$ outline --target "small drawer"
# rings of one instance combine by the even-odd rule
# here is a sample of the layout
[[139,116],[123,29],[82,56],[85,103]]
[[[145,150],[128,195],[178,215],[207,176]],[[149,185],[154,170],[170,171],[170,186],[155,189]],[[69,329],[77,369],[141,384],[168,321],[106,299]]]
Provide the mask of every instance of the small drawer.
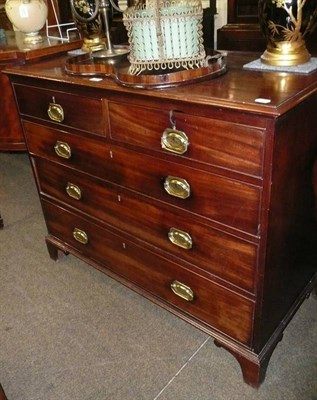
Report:
[[73,94],[56,91],[47,90],[16,84],[15,83],[14,87],[20,112],[21,114],[47,121],[53,122],[62,127],[70,127],[97,135],[105,136],[107,127],[107,116],[104,110],[102,101],[101,99],[85,97]]
[[209,118],[185,114],[177,111],[138,107],[133,105],[109,102],[110,136],[115,141],[130,144],[154,151],[172,154],[203,163],[210,164],[220,167],[259,177],[263,175],[263,163],[264,151],[265,129]]
[[35,163],[40,191],[42,195],[56,199],[126,232],[130,235],[144,241],[192,264],[209,275],[214,275],[250,292],[254,293],[257,256],[257,245],[207,226],[198,219],[180,210],[136,194],[105,181],[91,177],[79,172],[42,159],[36,159]]
[[[205,218],[257,236],[259,232],[259,214],[262,188],[236,180],[198,170],[115,146],[89,139],[78,140],[76,136],[24,121],[24,129],[29,151],[42,157],[57,161],[70,167],[78,169],[138,192]],[[56,154],[56,147],[60,148],[61,152],[66,152],[62,156]]]
[[99,168],[99,164],[103,164],[109,156],[106,152],[105,144],[99,141],[86,137],[79,137],[62,130],[63,126],[58,130],[50,127],[22,119],[22,124],[27,145],[28,151],[32,154],[77,168],[84,169],[88,172],[97,173]]
[[218,330],[231,337],[247,345],[251,342],[254,305],[253,301],[198,275],[158,254],[124,239],[114,232],[105,229],[61,208],[59,208],[48,202],[42,201],[43,208],[49,233],[68,245],[79,253],[111,271],[144,290],[152,296],[159,298],[195,321],[201,321],[213,329]]

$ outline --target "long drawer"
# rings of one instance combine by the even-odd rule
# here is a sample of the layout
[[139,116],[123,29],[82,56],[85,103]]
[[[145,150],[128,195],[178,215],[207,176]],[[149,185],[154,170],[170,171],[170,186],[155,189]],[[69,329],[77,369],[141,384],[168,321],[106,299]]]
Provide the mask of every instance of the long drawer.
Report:
[[[86,138],[79,141],[77,137],[68,133],[24,121],[23,123],[29,151],[40,156],[89,173],[111,181],[121,186],[126,187],[169,204],[176,206],[205,218],[255,235],[259,235],[259,212],[261,205],[261,187],[255,186],[233,179],[180,165],[116,146]],[[56,150],[57,146],[62,154],[57,155]],[[67,147],[66,158],[63,153]]]
[[59,208],[48,202],[42,201],[43,208],[49,233],[80,253],[102,265],[153,295],[167,302],[187,314],[204,322],[211,327],[249,346],[251,340],[254,305],[252,301],[209,280],[204,278],[182,266],[143,248],[130,241],[124,240],[114,232],[105,229],[61,208]]
[[142,107],[129,104],[109,102],[110,137],[116,142],[135,145],[143,149],[174,154],[187,160],[193,160],[197,162],[215,165],[227,169],[231,169],[239,172],[256,176],[263,176],[263,168],[265,129],[226,121],[186,114],[175,110],[164,110]]
[[160,248],[182,259],[195,265],[206,272],[217,276],[251,292],[254,292],[257,255],[257,245],[207,226],[180,209],[156,202],[103,180],[94,178],[75,170],[38,158],[35,162],[39,186],[41,194],[56,199],[120,229],[135,237]]

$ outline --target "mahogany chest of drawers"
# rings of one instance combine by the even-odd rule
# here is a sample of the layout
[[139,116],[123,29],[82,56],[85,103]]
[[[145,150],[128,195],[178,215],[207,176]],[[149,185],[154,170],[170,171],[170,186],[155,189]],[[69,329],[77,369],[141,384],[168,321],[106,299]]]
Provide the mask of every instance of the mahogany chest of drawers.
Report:
[[7,70],[12,83],[48,231],[46,241],[50,256],[56,260],[60,252],[71,253],[111,276],[214,337],[216,343],[231,352],[240,363],[245,381],[256,388],[263,381],[270,356],[281,337],[283,330],[307,295],[316,287],[317,226],[314,216],[313,166],[317,156],[317,134],[315,120],[317,97],[317,72],[306,76],[283,73],[248,71],[241,66],[250,59],[232,53],[228,60],[228,73],[213,80],[164,90],[148,90],[125,88],[106,78],[100,80],[66,75],[64,71],[65,58],[60,57]]

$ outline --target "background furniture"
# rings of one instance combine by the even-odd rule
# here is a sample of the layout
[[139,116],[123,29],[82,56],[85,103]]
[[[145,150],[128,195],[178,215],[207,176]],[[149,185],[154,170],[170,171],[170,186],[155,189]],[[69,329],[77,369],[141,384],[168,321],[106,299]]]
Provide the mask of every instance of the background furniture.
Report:
[[5,10],[5,4],[6,0],[0,0],[0,29],[8,30],[12,30],[12,25],[7,16]]
[[0,400],[7,400],[7,398],[1,384],[0,385]]
[[[228,0],[228,7],[227,24],[221,28],[217,30],[217,48],[224,50],[249,51],[264,51],[266,47],[266,42],[260,28],[258,18],[258,0]],[[307,49],[313,54],[317,54],[317,32],[316,29],[312,36],[307,41]]]
[[53,11],[52,2],[53,2],[57,16],[59,22],[64,24],[65,23],[73,22],[71,11],[70,2],[69,0],[65,1],[66,0],[48,0],[48,24],[51,25],[55,25],[56,23],[56,19]]
[[56,260],[61,253],[71,253],[111,276],[214,337],[216,344],[225,348],[235,356],[241,366],[245,381],[256,388],[263,380],[270,357],[286,326],[302,302],[316,286],[317,226],[314,218],[313,167],[317,151],[317,137],[315,127],[315,112],[317,97],[317,72],[309,75],[283,74],[283,80],[278,73],[251,71],[241,67],[255,55],[229,54],[227,74],[213,80],[161,91],[123,88],[107,77],[97,82],[85,78],[66,75],[63,70],[65,56],[7,69],[13,85],[48,230],[46,241],[50,256]]

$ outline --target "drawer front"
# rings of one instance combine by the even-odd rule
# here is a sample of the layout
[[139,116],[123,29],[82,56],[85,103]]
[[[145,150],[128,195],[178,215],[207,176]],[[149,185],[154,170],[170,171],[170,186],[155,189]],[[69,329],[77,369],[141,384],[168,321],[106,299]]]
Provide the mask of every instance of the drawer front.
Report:
[[[60,162],[68,166],[85,171],[111,181],[115,183],[181,208],[210,220],[256,235],[258,234],[261,188],[238,181],[155,158],[132,151],[91,140],[85,140],[66,133],[30,123],[25,121],[24,125],[29,151],[46,158]],[[57,142],[67,143],[70,149],[70,158],[66,159],[57,155],[54,149]],[[180,198],[179,194],[186,196],[186,198]]]
[[[223,121],[190,115],[175,111],[170,114],[168,110],[162,110],[133,106],[129,104],[113,103],[109,102],[110,135],[113,140],[138,146],[155,151],[179,155],[185,158],[256,176],[263,176],[263,162],[265,130],[259,128]],[[177,130],[171,129],[174,122]]]
[[75,214],[70,213],[47,202],[42,201],[49,233],[71,246],[85,256],[104,266],[155,296],[169,303],[186,314],[204,322],[211,327],[249,346],[251,335],[254,305],[252,301],[206,279],[167,259],[145,249],[129,241],[124,240],[118,235],[80,218]]
[[41,193],[59,200],[92,216],[125,231],[129,234],[195,265],[209,274],[215,275],[240,287],[254,293],[254,281],[257,258],[257,246],[253,244],[209,227],[190,217],[187,213],[158,202],[154,202],[147,198],[121,188],[105,181],[93,178],[79,172],[38,158],[35,163]]
[[55,123],[62,127],[70,127],[74,128],[97,135],[105,136],[108,124],[107,116],[101,99],[96,99],[67,93],[48,90],[25,86],[16,84],[14,87],[20,112],[22,115],[26,115]]

